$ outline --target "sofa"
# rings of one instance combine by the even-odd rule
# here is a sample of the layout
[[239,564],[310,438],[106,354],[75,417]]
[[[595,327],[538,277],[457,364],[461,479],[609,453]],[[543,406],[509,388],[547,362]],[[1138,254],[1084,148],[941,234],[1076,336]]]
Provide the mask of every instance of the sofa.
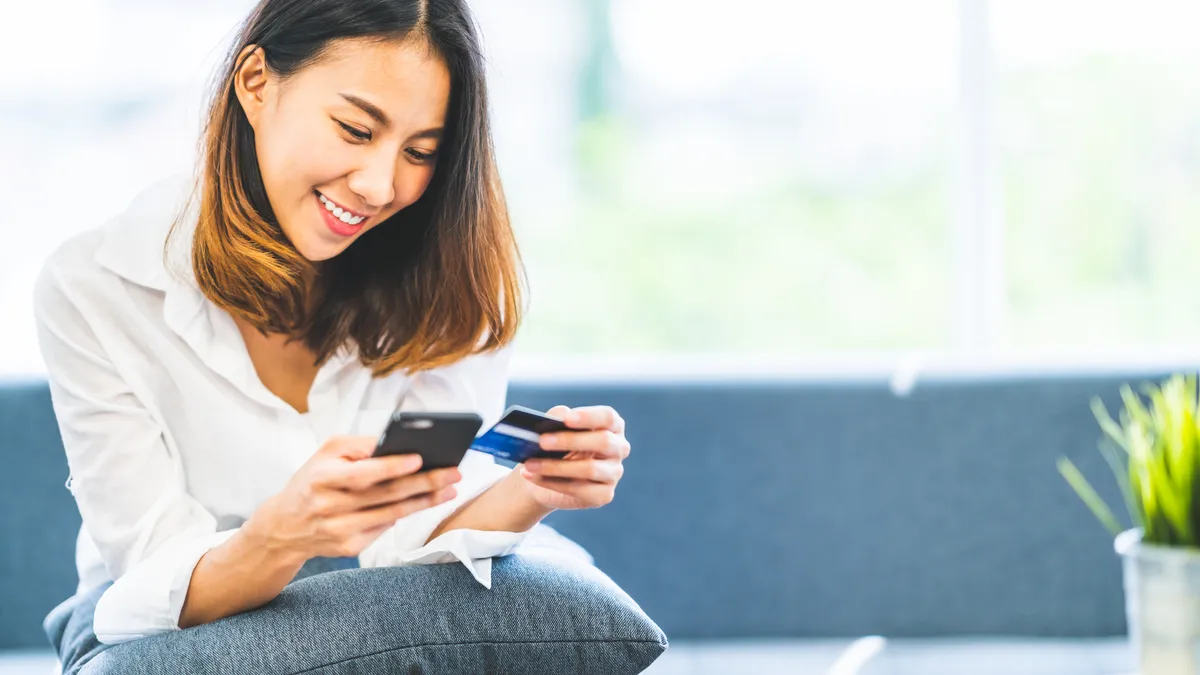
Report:
[[[553,514],[549,523],[587,548],[603,571],[632,596],[671,638],[672,646],[651,673],[715,672],[759,659],[755,672],[822,672],[857,648],[868,656],[879,672],[933,672],[918,664],[978,663],[981,653],[1024,660],[996,667],[1015,672],[1053,672],[1055,658],[1076,665],[1078,673],[1116,672],[1131,662],[1123,638],[1125,627],[1120,567],[1110,540],[1055,470],[1058,456],[1070,457],[1112,503],[1119,503],[1116,488],[1095,446],[1100,434],[1088,404],[1097,395],[1115,411],[1121,384],[1158,380],[1170,371],[1026,370],[925,374],[899,386],[887,373],[804,377],[586,379],[513,381],[508,401],[546,410],[553,405],[611,404],[626,418],[633,451],[615,501],[601,510]],[[79,516],[63,482],[68,474],[45,382],[25,379],[0,386],[0,517],[0,673],[47,658],[41,618],[74,589],[73,547]]]

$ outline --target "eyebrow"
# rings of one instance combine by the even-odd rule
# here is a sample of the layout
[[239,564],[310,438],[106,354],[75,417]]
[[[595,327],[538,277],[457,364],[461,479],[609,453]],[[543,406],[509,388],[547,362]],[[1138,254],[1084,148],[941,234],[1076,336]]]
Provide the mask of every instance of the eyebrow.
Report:
[[[391,121],[383,110],[374,104],[360,97],[351,94],[343,93],[338,94],[345,100],[359,108],[374,119],[384,127],[391,127]],[[421,138],[437,140],[441,138],[443,132],[443,128],[430,128],[418,132],[412,135],[411,138]]]

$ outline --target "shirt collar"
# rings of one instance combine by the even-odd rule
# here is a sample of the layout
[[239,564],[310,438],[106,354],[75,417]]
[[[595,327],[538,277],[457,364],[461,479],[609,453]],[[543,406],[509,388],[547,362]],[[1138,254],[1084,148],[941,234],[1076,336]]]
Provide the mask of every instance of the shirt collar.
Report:
[[[102,241],[95,254],[97,262],[120,276],[140,285],[166,292],[175,282],[195,287],[195,279],[190,260],[191,246],[198,216],[198,200],[190,200],[195,184],[192,175],[177,174],[155,183],[136,196],[126,210],[105,224]],[[178,224],[170,243],[170,250],[164,260],[164,248],[168,232],[177,220]]]
[[[162,311],[164,322],[211,368],[251,397],[276,408],[291,408],[262,384],[245,350],[243,340],[231,317],[206,298],[196,282],[191,260],[191,253],[198,216],[198,199],[189,199],[196,185],[191,175],[172,176],[152,185],[137,196],[127,209],[106,224],[102,241],[95,255],[100,264],[133,283],[164,292]],[[344,368],[357,362],[357,350],[351,346],[338,351],[321,369],[313,385],[315,393],[330,385],[328,381]],[[167,234],[176,221],[177,226],[171,239],[169,251],[164,255]]]

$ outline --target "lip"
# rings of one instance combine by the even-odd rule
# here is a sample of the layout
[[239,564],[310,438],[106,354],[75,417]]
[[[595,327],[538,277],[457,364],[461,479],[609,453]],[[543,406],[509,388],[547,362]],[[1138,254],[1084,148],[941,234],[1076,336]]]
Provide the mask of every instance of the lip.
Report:
[[[329,229],[338,236],[347,237],[356,235],[363,229],[369,219],[370,218],[366,218],[361,222],[355,225],[348,224],[335,217],[332,212],[325,208],[318,197],[315,202],[323,220]],[[364,215],[343,208],[346,211],[356,216]],[[340,207],[342,206],[330,199],[331,202]],[[314,191],[315,195],[320,195],[321,193]]]

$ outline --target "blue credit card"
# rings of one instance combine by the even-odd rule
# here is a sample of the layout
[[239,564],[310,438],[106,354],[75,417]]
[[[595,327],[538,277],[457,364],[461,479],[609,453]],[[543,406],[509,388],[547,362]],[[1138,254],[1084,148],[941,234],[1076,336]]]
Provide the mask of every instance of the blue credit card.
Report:
[[549,416],[541,412],[520,406],[511,406],[505,412],[499,421],[483,434],[474,440],[471,449],[486,453],[511,462],[520,463],[535,457],[547,457],[562,458],[564,451],[543,451],[539,444],[539,435],[543,433],[567,430],[568,428],[561,420]]

